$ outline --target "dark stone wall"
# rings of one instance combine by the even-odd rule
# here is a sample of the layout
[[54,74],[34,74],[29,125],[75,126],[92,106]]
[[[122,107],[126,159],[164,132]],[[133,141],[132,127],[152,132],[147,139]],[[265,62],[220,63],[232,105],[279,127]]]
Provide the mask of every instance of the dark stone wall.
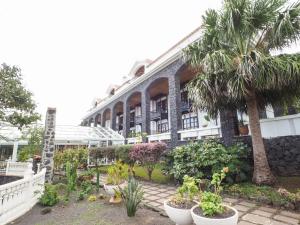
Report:
[[[264,139],[265,146],[270,167],[271,167],[272,171],[275,175],[284,176],[300,176],[300,135],[293,136],[285,136],[267,139]],[[252,147],[252,142],[250,136],[242,136],[240,137],[235,137],[235,141],[241,141]]]
[[16,176],[10,176],[0,175],[0,185],[2,185],[12,182],[16,181],[20,179],[22,179],[22,177]]

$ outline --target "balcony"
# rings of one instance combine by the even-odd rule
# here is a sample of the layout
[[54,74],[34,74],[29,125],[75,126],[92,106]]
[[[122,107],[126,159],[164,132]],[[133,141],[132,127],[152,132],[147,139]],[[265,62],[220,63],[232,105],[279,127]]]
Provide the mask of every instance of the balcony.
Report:
[[180,138],[181,140],[198,139],[198,140],[203,139],[207,137],[216,137],[214,136],[220,137],[221,135],[221,131],[220,126],[210,126],[212,127],[208,127],[202,128],[204,127],[194,129],[186,130],[182,130],[177,132],[180,134]]
[[141,116],[136,116],[135,119],[135,124],[142,124],[142,116],[140,115]]
[[150,114],[150,119],[153,121],[159,120],[168,119],[168,112],[166,111],[151,111]]
[[171,139],[171,135],[168,131],[168,133],[164,133],[158,134],[149,135],[147,136],[148,138],[148,142],[152,142],[163,141],[169,140]]
[[192,107],[191,103],[184,101],[182,102],[181,103],[181,112],[189,112],[191,109],[191,105]]

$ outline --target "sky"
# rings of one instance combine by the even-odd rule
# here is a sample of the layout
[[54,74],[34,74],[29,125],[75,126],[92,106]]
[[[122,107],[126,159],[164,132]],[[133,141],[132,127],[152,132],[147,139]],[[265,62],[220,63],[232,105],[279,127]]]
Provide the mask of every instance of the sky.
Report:
[[128,74],[135,61],[142,60],[146,58],[153,60],[199,26],[201,22],[201,17],[207,8],[219,8],[222,0],[126,0],[25,0],[0,0],[0,9],[1,32],[0,39],[0,62],[20,67],[24,76],[24,83],[28,89],[32,91],[37,105],[37,111],[44,116],[48,107],[57,107],[57,124],[64,125],[78,125],[85,114],[91,107],[93,99],[104,96],[107,88],[110,84],[118,82],[123,76]]

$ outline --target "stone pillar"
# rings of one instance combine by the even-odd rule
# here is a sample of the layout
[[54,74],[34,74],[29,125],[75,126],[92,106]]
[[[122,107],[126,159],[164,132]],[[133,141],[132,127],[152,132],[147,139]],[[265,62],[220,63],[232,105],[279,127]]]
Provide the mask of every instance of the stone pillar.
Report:
[[111,128],[116,131],[116,120],[117,114],[116,113],[116,109],[114,106],[111,110]]
[[123,107],[124,107],[123,110],[123,135],[126,139],[128,137],[130,128],[130,106],[128,102],[124,102]]
[[169,82],[169,94],[170,116],[169,120],[171,121],[170,134],[171,132],[171,146],[172,148],[176,146],[177,146],[178,138],[178,132],[181,128],[181,100],[180,85],[180,81],[179,76],[173,75],[171,76],[170,76],[168,80]]
[[239,134],[238,127],[238,123],[237,114],[236,110],[224,110],[220,112],[220,119],[221,131],[224,142],[225,145],[228,146],[232,145],[233,141],[233,137]]
[[46,116],[45,127],[44,138],[43,143],[42,164],[43,167],[46,168],[46,174],[45,178],[46,182],[50,182],[52,181],[53,173],[53,168],[54,164],[53,159],[55,147],[55,131],[56,113],[56,109],[54,108],[48,108]]
[[[142,119],[142,132],[147,134],[150,135],[150,95],[148,91],[146,89],[143,93],[142,91],[141,97]],[[143,140],[143,142],[147,142],[147,140]]]
[[18,145],[18,140],[15,140],[13,146],[13,147],[12,162],[16,162],[17,161],[17,157]]

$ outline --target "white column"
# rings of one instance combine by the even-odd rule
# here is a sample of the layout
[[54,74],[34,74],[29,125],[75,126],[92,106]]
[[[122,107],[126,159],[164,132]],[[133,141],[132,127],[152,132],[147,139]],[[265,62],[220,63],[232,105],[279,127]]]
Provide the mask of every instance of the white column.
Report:
[[17,156],[18,146],[18,142],[19,141],[15,140],[13,146],[13,148],[12,161],[15,162],[17,161]]

